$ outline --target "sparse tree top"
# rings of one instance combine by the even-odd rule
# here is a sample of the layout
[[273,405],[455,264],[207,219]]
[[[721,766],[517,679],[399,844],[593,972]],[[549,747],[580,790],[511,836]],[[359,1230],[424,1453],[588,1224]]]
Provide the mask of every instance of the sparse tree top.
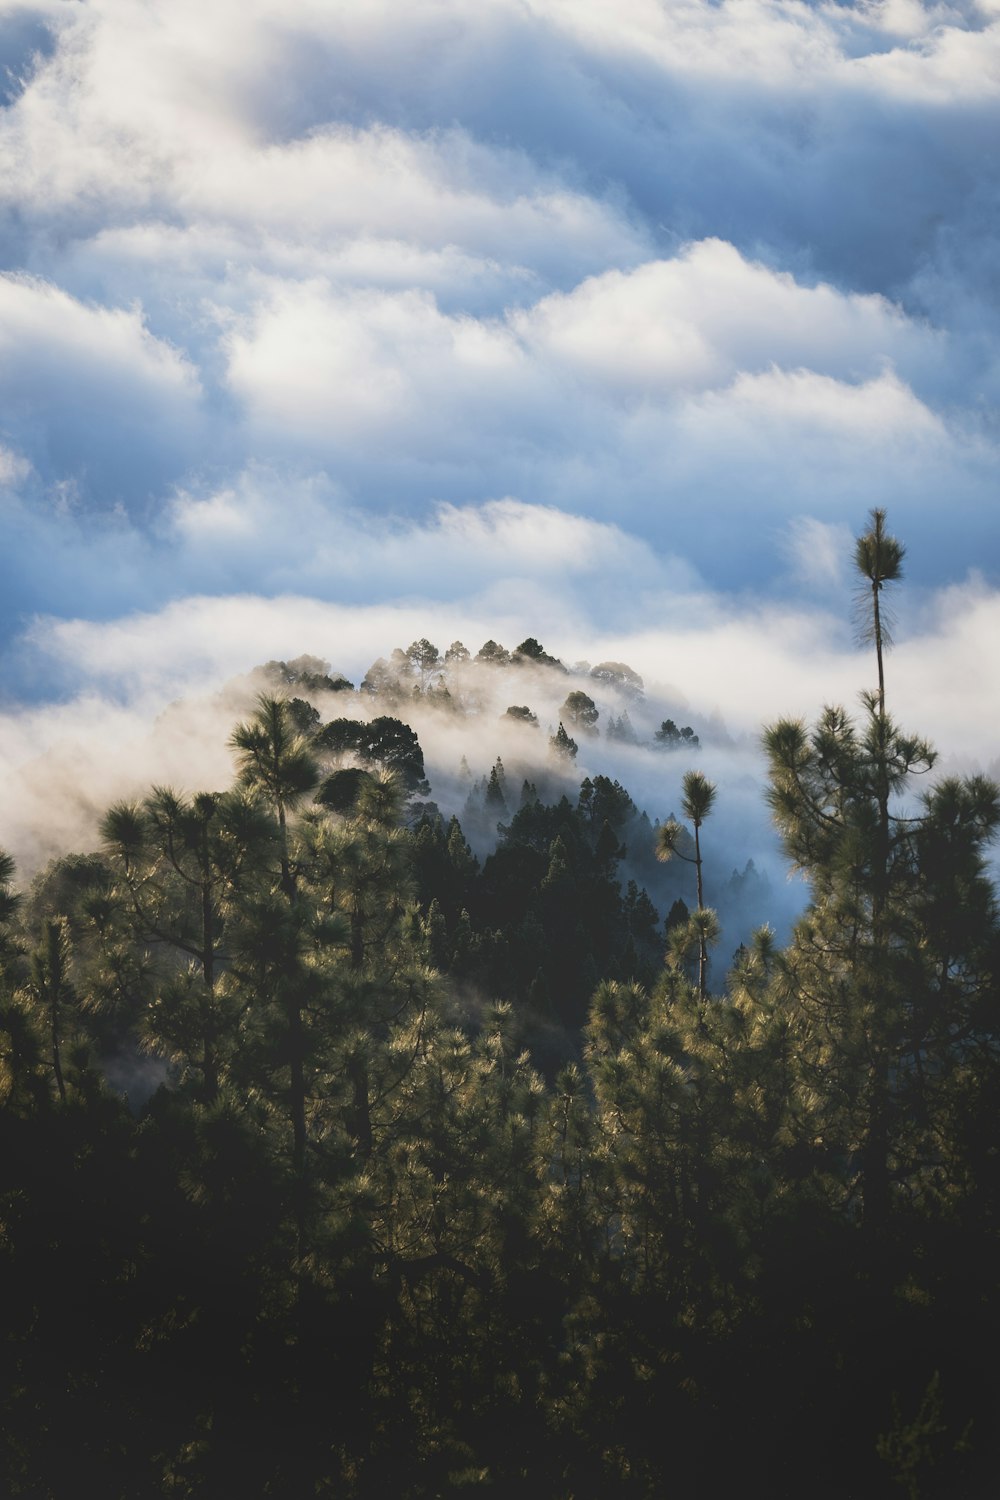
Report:
[[563,723],[560,722],[556,733],[550,737],[550,747],[554,753],[566,759],[575,759],[579,748],[577,742],[569,736]]
[[598,664],[590,669],[590,676],[608,686],[616,688],[630,698],[636,698],[642,696],[644,688],[643,678],[624,662],[606,661]]
[[712,810],[716,795],[716,787],[699,771],[689,771],[683,778],[682,810],[695,826],[699,827]]
[[868,530],[857,539],[855,549],[855,562],[859,573],[873,586],[880,589],[887,583],[898,581],[903,575],[902,564],[906,549],[902,543],[885,530],[886,513],[884,509],[873,508],[870,513],[870,525]]
[[860,579],[857,607],[860,643],[875,645],[879,685],[877,709],[880,715],[885,716],[885,680],[883,655],[892,645],[892,616],[881,596],[885,585],[897,581],[902,575],[902,561],[906,551],[903,544],[885,530],[885,511],[876,507],[870,513],[870,528],[856,541],[855,560]]
[[426,638],[414,642],[406,649],[405,656],[412,665],[419,672],[422,682],[427,675],[438,667],[440,660],[440,654],[437,647]]

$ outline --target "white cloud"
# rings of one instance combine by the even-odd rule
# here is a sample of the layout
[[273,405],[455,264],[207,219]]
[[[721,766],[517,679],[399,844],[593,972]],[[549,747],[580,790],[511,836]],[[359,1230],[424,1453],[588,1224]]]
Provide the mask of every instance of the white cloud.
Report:
[[9,448],[0,445],[0,485],[13,486],[28,478],[31,473],[32,466],[29,461]]
[[36,278],[0,274],[0,394],[6,427],[16,433],[34,465],[46,478],[58,483],[92,474],[102,487],[101,501],[113,500],[120,487],[131,490],[120,469],[139,453],[152,470],[146,485],[162,467],[166,451],[176,449],[190,460],[199,425],[200,384],[196,370],[173,346],[151,335],[138,310],[86,305],[59,288]]
[[198,393],[197,375],[174,348],[150,335],[137,311],[84,305],[57,287],[32,278],[0,274],[0,358],[8,367],[16,364],[20,381],[28,381],[41,368],[46,379],[51,377],[50,360],[67,368],[68,379],[79,379],[82,367],[90,367],[106,380],[146,386],[162,399],[190,398]]
[[[115,796],[140,792],[157,778],[185,786],[226,784],[232,771],[224,740],[253,690],[239,675],[271,657],[290,658],[304,651],[325,657],[356,681],[374,658],[425,634],[443,647],[458,636],[474,650],[489,636],[513,645],[530,631],[566,660],[625,660],[643,675],[652,706],[634,713],[651,735],[658,705],[680,710],[706,734],[710,773],[720,778],[722,791],[753,807],[755,838],[763,839],[762,767],[754,747],[762,724],[785,714],[813,718],[827,701],[855,707],[860,690],[871,685],[875,663],[855,648],[843,613],[744,605],[702,592],[662,596],[658,616],[620,632],[594,629],[584,594],[552,613],[543,586],[502,611],[494,601],[469,597],[449,605],[417,598],[380,606],[348,607],[290,595],[269,601],[255,597],[196,598],[106,624],[83,620],[40,622],[33,633],[36,660],[52,659],[71,666],[78,692],[63,704],[0,712],[0,818],[6,843],[28,865],[67,847],[93,846],[98,812]],[[995,760],[1000,674],[992,648],[1000,623],[1000,594],[975,577],[928,600],[919,629],[902,640],[887,662],[890,706],[902,724],[937,741],[944,771],[979,769]],[[500,751],[517,750],[496,723],[513,684],[497,678],[496,700],[485,704],[482,722],[466,723],[449,737],[429,719],[419,727],[443,792],[464,748],[474,744],[485,765]],[[634,753],[623,760],[620,774],[658,810],[658,800],[672,796],[671,767]],[[549,684],[518,681],[544,718],[554,714],[566,680]],[[731,754],[712,717],[720,713],[738,748]],[[218,685],[228,676],[237,679],[221,694]]]
[[783,548],[793,571],[805,584],[824,590],[843,589],[847,562],[853,552],[853,539],[847,526],[840,523],[825,523],[809,515],[792,518],[784,541]]
[[852,471],[866,484],[877,474],[879,483],[902,461],[908,471],[934,457],[947,457],[955,441],[944,424],[891,372],[854,385],[813,371],[773,369],[760,374],[739,374],[727,389],[703,392],[682,403],[678,420],[693,450],[702,457],[722,447],[730,454],[741,453],[743,462],[762,476],[798,470],[797,479],[802,483],[804,470],[811,471],[820,483],[842,484]]
[[689,593],[701,585],[692,569],[675,556],[665,556],[615,525],[507,497],[472,507],[441,503],[425,519],[399,518],[390,521],[355,510],[320,475],[290,491],[278,474],[249,470],[234,487],[202,497],[183,492],[175,498],[170,520],[186,549],[185,572],[208,580],[220,553],[227,553],[229,563],[246,558],[251,576],[260,576],[264,556],[270,560],[267,575],[271,588],[294,592],[306,585],[360,602],[389,601],[415,592],[428,600],[468,599],[480,593],[498,599],[524,586],[533,591],[543,581],[550,600],[559,605],[584,591],[595,603],[616,595],[620,608],[632,608],[646,590],[673,587]]
[[1000,25],[994,23],[973,32],[963,26],[941,25],[930,34],[914,33],[907,46],[897,47],[883,54],[856,59],[854,65],[858,76],[882,95],[938,105],[959,102],[968,105],[980,100],[994,104],[1000,97]]
[[924,372],[942,356],[943,336],[911,320],[883,297],[841,293],[828,284],[801,285],[790,275],[746,259],[730,244],[712,239],[688,246],[671,260],[650,262],[628,273],[616,271],[592,278],[568,294],[553,294],[533,308],[513,315],[514,325],[526,340],[570,369],[590,371],[599,383],[633,392],[714,389],[743,372],[755,372],[773,365],[788,369],[806,366],[839,378],[855,379],[890,359]]
[[[681,506],[695,483],[712,499],[730,485],[732,465],[758,466],[778,515],[796,513],[796,488],[811,467],[821,486],[846,493],[881,483],[903,456],[906,473],[932,459],[940,470],[978,469],[982,445],[927,404],[948,355],[947,339],[881,297],[842,293],[825,284],[809,286],[741,256],[732,246],[713,241],[686,247],[674,258],[591,278],[569,293],[552,294],[499,318],[446,312],[430,291],[345,288],[319,277],[289,283],[275,276],[255,280],[255,299],[248,313],[223,315],[228,387],[243,405],[245,421],[275,456],[299,453],[342,474],[351,488],[406,508],[444,495],[456,502],[498,487],[552,497],[562,510],[582,505],[595,515],[623,513],[637,527],[649,494],[653,463],[670,510],[645,516],[651,537],[660,541],[680,522],[682,547],[690,542]],[[980,475],[973,471],[956,486],[977,489]]]
[[[150,691],[231,672],[239,659],[314,648],[313,627],[363,647],[432,628],[566,632],[582,654],[645,652],[644,663],[749,724],[754,703],[800,694],[854,660],[816,645],[803,669],[781,642],[810,636],[797,600],[837,587],[840,549],[872,503],[887,504],[920,585],[948,583],[996,556],[995,483],[1000,372],[995,247],[1000,205],[996,3],[805,4],[803,0],[621,0],[430,0],[405,8],[386,0],[249,0],[1,3],[0,93],[0,469],[7,634],[44,615],[27,690],[42,696],[73,677],[75,656]],[[928,661],[951,650],[959,624],[945,621],[926,639]],[[975,604],[972,629],[986,631],[990,606]],[[910,656],[894,658],[902,687]]]

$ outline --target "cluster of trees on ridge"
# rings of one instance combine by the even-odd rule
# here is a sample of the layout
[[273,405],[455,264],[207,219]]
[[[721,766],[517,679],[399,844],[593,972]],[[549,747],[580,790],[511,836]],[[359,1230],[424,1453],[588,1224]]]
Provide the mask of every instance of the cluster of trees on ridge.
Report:
[[[772,811],[789,856],[808,878],[812,902],[783,949],[761,928],[718,984],[707,967],[716,921],[703,901],[701,832],[716,790],[697,769],[686,775],[681,813],[654,834],[660,859],[691,861],[697,904],[672,922],[665,962],[653,960],[657,923],[633,909],[631,940],[561,1024],[580,1036],[575,1058],[538,1068],[525,1044],[524,1015],[565,1003],[511,974],[511,1002],[491,1000],[472,908],[497,902],[460,831],[425,812],[408,822],[405,774],[369,761],[322,772],[316,731],[285,696],[265,695],[231,738],[238,776],[229,791],[183,795],[162,787],[106,813],[101,854],[62,858],[20,893],[10,860],[0,866],[0,1246],[5,1276],[0,1464],[5,1494],[55,1500],[95,1486],[107,1497],[540,1495],[554,1500],[717,1495],[749,1482],[777,1496],[979,1497],[994,1480],[1000,1162],[993,1131],[1000,1094],[1000,923],[985,856],[1000,827],[1000,789],[983,777],[931,780],[917,802],[902,795],[935,761],[930,746],[898,728],[886,706],[882,593],[899,575],[902,552],[877,510],[857,546],[879,676],[857,719],[830,707],[813,728],[785,720],[765,730]],[[627,793],[592,782],[574,807],[525,796],[501,838],[531,896],[514,949],[534,917],[564,963],[613,890],[613,806]],[[160,1080],[133,1106],[108,1081],[141,1052]],[[553,922],[584,916],[560,950]]]
[[[621,707],[618,718],[609,710],[603,732],[609,740],[638,745],[642,741],[629,715],[628,706],[644,700],[643,678],[625,663],[610,660],[593,667],[583,661],[569,668],[545,651],[535,637],[528,637],[511,652],[490,638],[474,656],[460,640],[452,643],[444,653],[425,637],[405,648],[395,648],[388,659],[380,657],[366,672],[356,692],[400,712],[414,703],[465,716],[479,714],[484,707],[486,682],[512,668],[511,691],[531,686],[531,671],[542,669],[543,679],[533,678],[536,687],[545,677],[585,680],[592,689],[609,694]],[[319,711],[309,702],[310,695],[355,693],[354,684],[341,674],[331,677],[328,663],[306,655],[291,662],[272,660],[262,669],[274,687],[300,695],[291,698],[294,721],[304,734],[319,727]],[[579,687],[570,687],[558,711],[558,727],[548,740],[554,755],[572,761],[580,748],[573,734],[596,738],[601,711],[593,697]],[[670,718],[662,720],[649,742],[659,749],[697,750],[701,742],[691,725],[680,727]],[[526,727],[539,728],[539,715],[529,704],[510,704],[502,717]],[[550,696],[552,683],[544,683]]]
[[[545,750],[530,743],[521,756],[533,779],[508,777],[501,757],[476,781],[462,757],[467,794],[461,815],[446,819],[433,799],[418,734],[397,714],[412,713],[416,702],[448,692],[449,712],[469,716],[484,711],[477,662],[493,674],[513,664],[543,664],[565,677],[567,670],[530,637],[512,655],[490,640],[475,659],[456,641],[442,657],[427,639],[391,654],[394,687],[383,697],[388,666],[382,659],[368,672],[359,696],[346,678],[331,677],[317,657],[269,663],[262,671],[267,681],[297,695],[288,700],[288,715],[323,769],[314,801],[338,814],[349,814],[374,768],[395,774],[407,796],[405,820],[413,833],[417,900],[435,968],[485,996],[519,1002],[535,1058],[577,1055],[590,996],[599,982],[616,977],[653,982],[660,967],[665,936],[688,922],[696,885],[680,868],[659,866],[654,847],[660,822],[639,809],[619,781],[601,773],[572,780],[577,743],[565,733],[565,721],[581,736],[596,736],[599,710],[590,696],[573,689],[561,706],[559,727]],[[748,914],[760,912],[769,888],[750,860],[742,871],[714,871],[713,888],[727,929],[749,934]],[[585,670],[637,699],[643,694],[642,679],[622,662]],[[309,693],[328,704],[367,706],[397,710],[365,719],[341,715],[324,722]],[[667,719],[653,737],[659,746],[699,748],[699,736]],[[698,829],[680,836],[679,859],[691,860]],[[538,724],[530,708],[514,706],[501,717]],[[628,714],[608,715],[611,738],[620,737]],[[458,662],[465,674],[447,689],[447,665]],[[699,863],[698,906],[703,903]],[[409,672],[410,691],[399,686]]]

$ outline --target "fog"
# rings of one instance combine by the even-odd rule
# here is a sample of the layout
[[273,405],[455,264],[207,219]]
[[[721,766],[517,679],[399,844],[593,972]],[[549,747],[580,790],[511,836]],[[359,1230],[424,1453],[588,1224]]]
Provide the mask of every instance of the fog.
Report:
[[[871,677],[850,629],[851,542],[876,504],[909,547],[889,693],[900,719],[938,742],[944,767],[987,768],[997,761],[997,476],[1000,316],[996,289],[1000,20],[993,2],[809,5],[790,0],[616,6],[546,0],[431,0],[413,5],[218,0],[213,6],[0,0],[0,759],[0,838],[28,871],[53,852],[90,841],[106,801],[156,780],[219,785],[231,772],[224,744],[244,676],[259,661],[313,652],[358,681],[373,658],[425,634],[441,644],[537,636],[564,661],[626,660],[645,678],[649,703],[677,705],[698,729],[734,845],[774,867],[760,801],[759,725],[785,712],[812,718],[827,699],[852,704]],[[653,816],[677,801],[673,762],[619,748],[612,769]],[[456,758],[444,729],[427,725],[429,761],[446,789]],[[491,708],[476,721],[484,770],[507,743]]]
[[[253,667],[310,652],[358,685],[373,662],[427,635],[442,653],[458,639],[474,654],[490,638],[513,650],[532,628],[546,650],[572,669],[568,674],[550,667],[459,665],[449,668],[450,710],[404,688],[400,699],[381,700],[358,692],[319,695],[314,701],[324,719],[390,713],[413,725],[424,752],[431,798],[446,818],[457,814],[481,857],[496,841],[496,820],[469,806],[470,791],[502,759],[510,815],[518,808],[523,778],[533,781],[546,799],[566,793],[574,803],[584,776],[617,778],[652,821],[680,813],[682,775],[696,767],[719,787],[716,807],[702,834],[708,899],[730,913],[723,941],[729,951],[765,919],[783,936],[807,897],[806,887],[790,873],[768,818],[760,730],[781,715],[813,720],[828,701],[853,707],[874,678],[874,661],[854,644],[849,615],[762,607],[758,602],[742,613],[729,601],[703,594],[672,602],[678,622],[613,636],[586,630],[583,599],[557,636],[547,630],[554,602],[538,594],[532,617],[493,616],[458,606],[337,607],[295,598],[189,601],[166,611],[106,624],[49,621],[34,631],[32,660],[78,684],[62,703],[11,708],[0,715],[0,755],[7,770],[0,788],[0,824],[23,881],[58,853],[97,847],[99,817],[113,799],[142,796],[156,783],[190,791],[227,786],[235,775],[227,737],[268,681]],[[989,645],[1000,625],[1000,599],[975,581],[931,596],[906,621],[921,633],[902,638],[887,660],[889,702],[902,725],[937,742],[940,773],[999,770],[994,730],[1000,683]],[[651,868],[649,842],[637,848],[635,830],[621,874],[648,885],[663,913],[677,894],[693,905],[693,872],[685,865]],[[552,756],[548,744],[570,690],[586,691],[599,709],[596,735],[570,729],[580,747],[573,763]],[[621,692],[590,675],[591,665],[624,662],[643,678],[643,693]],[[695,752],[656,748],[654,734],[666,717],[692,729],[702,742]],[[751,859],[760,878],[741,898],[726,885]],[[608,737],[609,721],[628,711],[638,744]],[[531,708],[539,726],[518,724],[505,715],[512,704]]]

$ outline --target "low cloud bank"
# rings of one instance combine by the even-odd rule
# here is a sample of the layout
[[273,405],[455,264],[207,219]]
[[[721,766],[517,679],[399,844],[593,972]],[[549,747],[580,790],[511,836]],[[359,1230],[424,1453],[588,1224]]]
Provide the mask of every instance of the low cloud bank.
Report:
[[[875,673],[868,655],[853,646],[849,621],[831,612],[742,606],[706,592],[664,597],[660,621],[617,632],[593,630],[587,611],[588,578],[583,576],[578,595],[554,599],[527,581],[511,591],[507,612],[494,608],[491,594],[449,603],[414,600],[371,606],[340,606],[302,597],[195,598],[116,622],[40,620],[23,650],[39,672],[75,686],[63,702],[9,708],[0,715],[0,838],[26,872],[68,848],[93,846],[99,814],[114,797],[140,794],[156,781],[191,789],[227,785],[233,772],[225,743],[234,721],[246,711],[258,684],[246,675],[254,665],[307,652],[321,656],[357,684],[375,659],[426,635],[443,650],[458,638],[474,653],[490,638],[512,648],[530,632],[568,664],[626,661],[645,681],[645,700],[628,708],[645,746],[582,739],[576,772],[617,776],[654,818],[676,810],[686,759],[652,749],[652,733],[664,716],[692,726],[704,742],[698,763],[720,784],[719,828],[729,802],[733,850],[781,876],[782,867],[763,803],[764,770],[758,744],[761,725],[784,714],[812,719],[827,701],[853,705]],[[946,771],[1000,768],[995,728],[1000,710],[1000,672],[991,645],[1000,630],[1000,594],[975,579],[910,604],[888,670],[890,704],[901,723],[936,742]],[[456,778],[463,754],[475,776],[487,774],[498,753],[510,764],[541,754],[568,683],[556,674],[533,681],[498,673],[495,691],[474,715],[455,720],[420,706],[398,711],[413,721],[424,743],[433,794],[450,813],[467,793]],[[532,707],[541,721],[537,732],[501,720],[509,700]],[[588,680],[606,725],[627,703]],[[329,713],[350,712],[336,700]]]
[[[950,584],[993,555],[1000,323],[993,271],[1000,175],[992,145],[1000,120],[1000,20],[986,3],[805,6],[778,0],[658,8],[637,0],[615,10],[554,0],[448,0],[399,12],[399,6],[181,0],[155,16],[108,1],[5,0],[0,145],[0,509],[7,579],[0,628],[11,639],[33,613],[110,619],[200,593],[344,595],[344,571],[315,561],[358,551],[368,525],[397,538],[424,526],[465,569],[476,558],[477,538],[446,524],[449,506],[463,517],[502,498],[624,528],[658,557],[673,556],[717,590],[790,596],[793,577],[775,544],[800,517],[835,528],[886,502],[926,585]],[[364,572],[357,597],[391,598]]]
[[[1000,324],[994,265],[1000,186],[1000,18],[992,1],[805,6],[792,0],[701,0],[668,8],[627,0],[614,12],[591,0],[442,0],[434,5],[182,0],[153,12],[112,1],[0,0],[0,649],[2,653],[0,836],[27,866],[92,837],[97,813],[110,797],[159,779],[216,786],[230,775],[224,742],[245,690],[221,686],[268,658],[318,653],[357,681],[373,658],[425,634],[443,646],[536,635],[565,660],[627,660],[645,677],[649,694],[702,725],[721,787],[745,787],[749,845],[764,847],[757,734],[764,720],[855,698],[873,676],[849,626],[850,542],[870,505],[884,505],[910,552],[889,692],[901,721],[935,738],[949,767],[996,762],[998,592],[995,503]],[[619,752],[651,812],[677,801],[663,761]]]

